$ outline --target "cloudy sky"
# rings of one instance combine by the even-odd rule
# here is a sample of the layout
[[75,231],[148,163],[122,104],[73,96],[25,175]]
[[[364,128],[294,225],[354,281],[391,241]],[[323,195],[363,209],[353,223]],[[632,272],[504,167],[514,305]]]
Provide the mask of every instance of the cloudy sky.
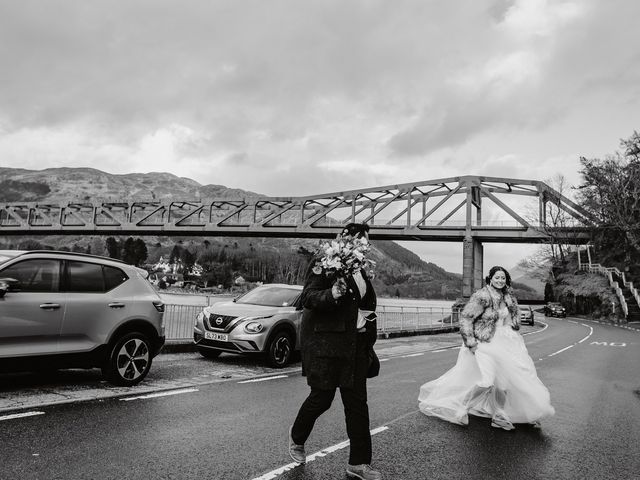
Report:
[[[165,171],[197,180],[277,196],[307,195],[462,175],[487,175],[548,180],[562,173],[572,185],[580,182],[578,156],[599,157],[618,150],[620,139],[640,129],[640,3],[636,0],[467,0],[453,1],[419,0],[188,0],[90,0],[0,0],[0,165],[33,169],[90,166],[112,173]],[[461,246],[423,243],[411,247],[423,257],[453,271],[461,271]],[[524,248],[487,246],[485,262],[514,265]]]

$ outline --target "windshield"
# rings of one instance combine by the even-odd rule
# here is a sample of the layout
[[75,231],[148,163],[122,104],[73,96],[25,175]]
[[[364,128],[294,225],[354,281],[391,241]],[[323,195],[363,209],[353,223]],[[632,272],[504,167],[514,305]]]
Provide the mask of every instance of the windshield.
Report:
[[279,287],[259,287],[236,299],[236,303],[243,304],[249,304],[278,307],[292,306],[301,291],[301,290],[295,288]]

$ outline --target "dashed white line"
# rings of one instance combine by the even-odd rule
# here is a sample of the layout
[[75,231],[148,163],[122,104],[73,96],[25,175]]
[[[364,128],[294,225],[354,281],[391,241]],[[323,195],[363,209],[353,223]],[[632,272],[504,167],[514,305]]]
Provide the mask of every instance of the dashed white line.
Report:
[[571,345],[570,345],[558,351],[548,355],[548,357],[551,357],[563,352],[575,346],[575,344]]
[[186,388],[184,389],[173,390],[167,391],[154,393],[145,395],[130,397],[120,398],[120,401],[130,401],[144,399],[155,398],[159,397],[176,395],[181,394],[195,392],[200,391],[196,388]]
[[285,375],[278,375],[276,376],[264,377],[247,380],[238,382],[239,384],[250,383],[260,382],[273,380],[275,379],[286,378],[289,376]]
[[[343,449],[349,445],[349,441],[347,440],[319,451],[307,456],[306,461],[308,463],[334,452]],[[251,480],[271,480],[276,478],[284,472],[291,470],[300,464],[293,462],[266,473]],[[388,429],[388,426],[381,426],[370,431],[371,435],[374,435]]]
[[[579,341],[562,349],[551,354],[547,355],[547,357],[541,358],[538,360],[541,361],[545,358],[549,358],[554,356],[567,350],[587,340],[593,333],[593,327],[590,326],[582,323],[579,324],[581,325],[590,329],[590,331],[588,335]],[[578,324],[580,323],[576,322],[569,320],[569,322],[577,324]]]
[[413,353],[415,354],[401,355],[400,358],[404,358],[415,357],[424,355],[424,353]]
[[1,416],[0,417],[0,421],[28,417],[32,416],[41,415],[45,413],[46,412],[40,411],[29,411],[31,412],[26,412]]

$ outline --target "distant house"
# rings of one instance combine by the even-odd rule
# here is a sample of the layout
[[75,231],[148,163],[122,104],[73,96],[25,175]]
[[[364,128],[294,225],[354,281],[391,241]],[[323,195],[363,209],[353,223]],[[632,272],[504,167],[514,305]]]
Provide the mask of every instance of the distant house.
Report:
[[161,256],[158,262],[154,265],[153,266],[153,270],[156,271],[161,271],[165,273],[175,273],[176,264],[170,264],[167,259],[166,261],[163,256]]
[[[162,272],[166,274],[173,274],[184,273],[184,266],[181,260],[178,259],[175,263],[169,263],[169,261],[162,256],[161,256],[157,263],[152,266],[154,272]],[[203,273],[203,267],[196,262],[186,274],[186,275],[200,277]]]

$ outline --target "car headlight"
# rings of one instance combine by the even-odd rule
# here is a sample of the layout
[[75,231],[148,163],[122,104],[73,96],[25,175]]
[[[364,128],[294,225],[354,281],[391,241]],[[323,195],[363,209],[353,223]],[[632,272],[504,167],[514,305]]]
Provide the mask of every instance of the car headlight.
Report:
[[194,323],[194,327],[196,327],[200,324],[204,324],[204,312],[201,311],[201,312],[196,315]]
[[257,316],[247,317],[243,318],[244,324],[244,331],[247,333],[253,334],[262,332],[264,330],[264,326],[259,320],[269,319],[274,315],[266,315],[264,316]]
[[259,333],[264,329],[263,325],[260,322],[252,321],[244,325],[244,328],[245,332],[250,333]]

